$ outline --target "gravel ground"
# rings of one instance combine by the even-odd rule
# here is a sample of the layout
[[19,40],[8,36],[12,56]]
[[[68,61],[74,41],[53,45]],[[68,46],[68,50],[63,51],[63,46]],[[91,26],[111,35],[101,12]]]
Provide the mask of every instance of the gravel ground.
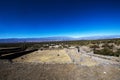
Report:
[[76,64],[49,64],[33,63],[12,63],[5,61],[1,61],[0,64],[0,80],[120,80],[120,65],[112,65],[108,64],[92,66],[84,66]]
[[[0,60],[0,80],[120,80],[120,62],[112,59],[117,59],[117,57],[115,58],[105,56],[107,57],[105,57],[98,55],[89,54],[79,53],[74,49],[70,50],[66,49],[65,50],[61,51],[68,55],[72,62],[67,62],[63,63],[59,62],[61,61],[59,60],[63,58],[57,58],[57,63],[51,62],[47,63],[35,62],[21,61],[20,62],[21,58],[18,59],[18,61],[13,61],[12,63],[7,60]],[[32,58],[32,56],[34,54],[34,60],[36,56],[35,53],[33,53],[28,56],[24,56],[24,58]],[[53,55],[53,51],[51,54],[50,52],[46,54],[50,54],[49,56]],[[37,57],[42,54],[41,52],[39,55],[37,54]],[[55,53],[60,54],[60,52],[57,53],[55,50]],[[55,60],[54,58],[53,60]],[[51,58],[50,59],[51,61]]]

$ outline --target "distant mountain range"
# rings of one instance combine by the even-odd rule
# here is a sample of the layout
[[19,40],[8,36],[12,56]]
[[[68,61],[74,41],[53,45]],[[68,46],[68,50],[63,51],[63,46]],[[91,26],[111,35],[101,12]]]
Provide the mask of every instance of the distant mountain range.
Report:
[[105,39],[109,39],[120,38],[120,35],[112,35],[108,36],[98,36],[84,37],[77,38],[67,37],[52,37],[38,38],[12,38],[4,39],[0,39],[0,43],[11,43],[24,42],[42,42],[55,41],[64,41],[77,40],[94,40]]

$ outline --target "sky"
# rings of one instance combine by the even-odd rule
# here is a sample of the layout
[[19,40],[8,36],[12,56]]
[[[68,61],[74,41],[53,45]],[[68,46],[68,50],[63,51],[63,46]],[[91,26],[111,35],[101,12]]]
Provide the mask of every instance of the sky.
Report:
[[80,37],[92,36],[111,35],[120,35],[120,0],[0,0],[0,38],[32,38],[56,36],[61,36]]

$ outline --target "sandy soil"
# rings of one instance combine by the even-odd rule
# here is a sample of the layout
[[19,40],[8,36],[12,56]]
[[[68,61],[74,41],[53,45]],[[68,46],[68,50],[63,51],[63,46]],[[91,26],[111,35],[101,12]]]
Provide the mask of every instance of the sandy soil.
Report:
[[46,50],[40,51],[40,50],[23,56],[15,59],[14,58],[13,63],[4,60],[0,60],[0,80],[120,80],[120,64],[119,57],[113,57],[107,56],[95,55],[91,53],[87,53],[84,51],[84,49],[88,49],[86,48],[80,50],[83,52],[78,52],[77,49],[71,49],[53,50]]
[[8,62],[4,63],[6,62],[1,63],[0,61],[0,80],[120,80],[120,65],[112,65],[108,64],[92,66],[84,66],[82,65],[83,66],[76,64],[49,64],[33,63],[10,63]]
[[119,64],[120,62],[120,61],[119,57],[106,56],[98,55],[90,53],[87,53],[86,50],[88,48],[83,47],[83,50],[81,47],[81,52],[78,52],[76,48],[70,49],[53,50],[42,50],[44,51],[39,50],[23,56],[15,59],[14,58],[13,62],[30,62],[43,63],[47,63],[51,64],[56,63],[74,63],[87,66],[93,66],[101,64]]
[[66,50],[45,50],[43,51],[39,50],[34,52],[23,56],[15,59],[12,61],[17,62],[33,62],[46,63],[71,63],[72,62],[70,58],[66,52],[64,51]]

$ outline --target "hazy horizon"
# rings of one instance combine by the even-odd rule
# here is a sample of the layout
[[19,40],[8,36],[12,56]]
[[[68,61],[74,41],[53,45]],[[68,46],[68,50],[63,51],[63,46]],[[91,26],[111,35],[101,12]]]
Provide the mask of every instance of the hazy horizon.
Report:
[[48,36],[44,37],[46,36],[42,37],[14,37],[0,38],[1,39],[40,39],[38,38],[42,39],[46,38],[44,39],[55,38],[61,38],[61,39],[66,38],[70,38],[73,39],[71,38],[76,39],[83,39],[81,38],[85,39],[89,38],[88,39],[90,38],[101,39],[103,38],[105,39],[109,38],[107,39],[112,38],[110,39],[114,38],[112,39],[116,38],[120,38],[120,35],[96,35],[92,36],[76,36],[78,37],[70,36]]

